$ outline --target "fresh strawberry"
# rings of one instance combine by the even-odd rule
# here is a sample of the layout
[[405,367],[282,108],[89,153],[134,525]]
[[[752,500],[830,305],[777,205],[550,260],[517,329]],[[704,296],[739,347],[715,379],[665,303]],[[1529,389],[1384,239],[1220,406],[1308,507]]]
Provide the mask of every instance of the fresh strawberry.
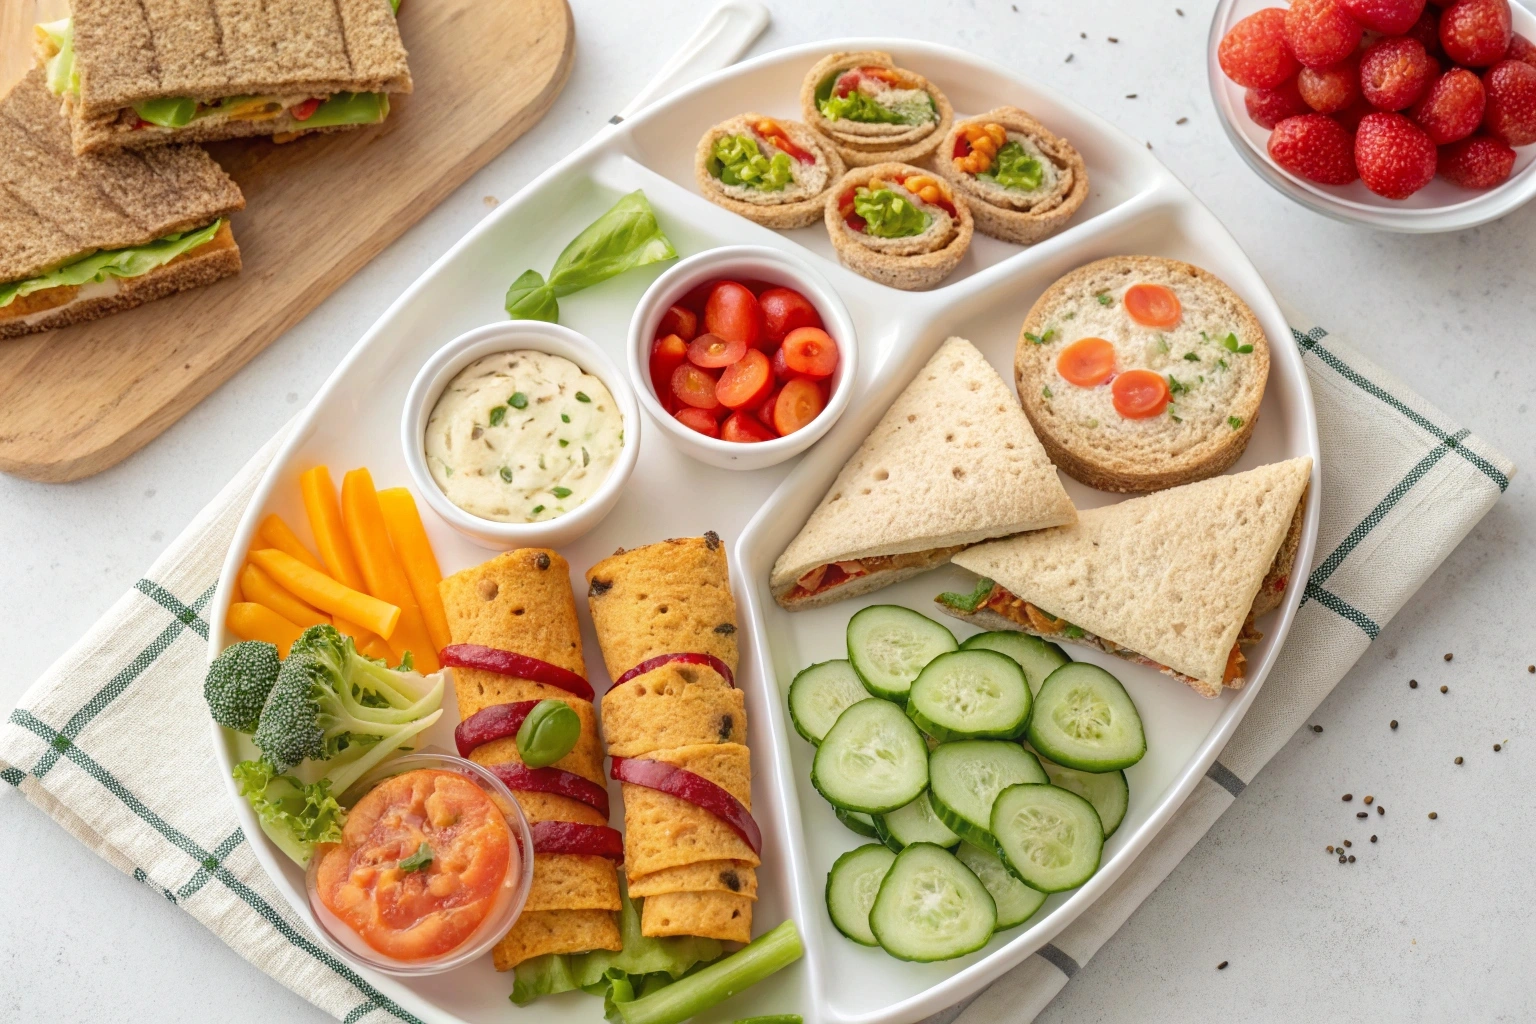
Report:
[[1504,56],[1512,39],[1511,14],[1507,0],[1458,0],[1443,12],[1439,25],[1439,37],[1446,54],[1456,64],[1471,67],[1480,67],[1494,64]]
[[1434,81],[1426,93],[1412,109],[1411,116],[1426,132],[1435,144],[1447,144],[1467,137],[1477,130],[1484,117],[1485,95],[1483,84],[1476,74],[1464,68],[1454,68]]
[[1425,6],[1425,0],[1338,0],[1339,4],[1364,28],[1387,35],[1401,35],[1407,32],[1419,18]]
[[1312,113],[1285,119],[1275,128],[1268,141],[1268,153],[1282,168],[1302,178],[1322,184],[1341,185],[1350,183],[1358,178],[1353,155],[1353,143],[1349,132],[1326,115]]
[[1361,26],[1345,9],[1333,0],[1293,0],[1284,18],[1285,39],[1294,57],[1307,67],[1325,67],[1342,61],[1357,50],[1362,36]]
[[1399,110],[1410,106],[1422,96],[1439,72],[1438,63],[1426,53],[1422,44],[1413,38],[1400,37],[1380,40],[1365,51],[1360,62],[1361,87],[1364,98],[1379,110]]
[[1274,89],[1247,89],[1245,93],[1245,107],[1250,118],[1261,127],[1273,129],[1284,119],[1306,113],[1311,109],[1298,90],[1297,79],[1292,78]]
[[1404,34],[1419,41],[1431,56],[1440,57],[1441,51],[1438,30],[1440,13],[1434,6],[1427,6],[1422,12],[1418,19]]
[[1404,199],[1421,189],[1432,180],[1436,169],[1437,148],[1424,131],[1402,114],[1378,111],[1363,118],[1355,137],[1354,157],[1361,179],[1372,192],[1390,199]]
[[1325,114],[1345,110],[1361,96],[1358,60],[1352,57],[1337,64],[1321,69],[1303,68],[1297,79],[1300,95],[1312,110]]
[[1484,135],[1477,135],[1443,147],[1439,150],[1438,173],[1454,184],[1471,189],[1488,189],[1500,184],[1510,176],[1516,155],[1513,149],[1494,138]]
[[1343,110],[1330,116],[1352,135],[1357,131],[1361,120],[1367,115],[1374,112],[1375,108],[1371,107],[1364,99],[1360,98]]
[[1484,74],[1483,83],[1487,96],[1484,127],[1490,134],[1511,146],[1520,146],[1536,142],[1536,67],[1518,60],[1505,60],[1496,64]]
[[1504,59],[1517,60],[1536,66],[1536,45],[1519,33],[1513,33],[1511,41]]
[[1275,88],[1294,76],[1300,67],[1285,41],[1285,10],[1281,8],[1265,8],[1239,21],[1222,40],[1218,48],[1218,60],[1223,71],[1233,82],[1246,88]]

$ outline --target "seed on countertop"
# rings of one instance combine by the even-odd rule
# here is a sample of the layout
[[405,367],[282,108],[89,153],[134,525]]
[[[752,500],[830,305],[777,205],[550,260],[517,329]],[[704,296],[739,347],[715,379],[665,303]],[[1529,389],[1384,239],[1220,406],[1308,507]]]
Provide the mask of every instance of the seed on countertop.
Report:
[[1363,802],[1367,805],[1371,805],[1374,801],[1374,795],[1367,795]]
[[1452,661],[1453,657],[1453,653],[1447,652],[1444,656],[1444,661],[1448,662]]
[[1448,686],[1444,685],[1440,685],[1439,691],[1443,694],[1448,693]]
[[1150,151],[1153,147],[1151,142],[1147,140],[1146,144],[1146,148]]
[[1343,845],[1346,847],[1352,847],[1352,842],[1349,840],[1345,840]]
[[1133,99],[1137,98],[1137,93],[1129,93],[1124,96],[1128,99]]
[[1340,853],[1338,857],[1338,863],[1342,864],[1346,863],[1347,858],[1345,854]]
[[1384,815],[1385,811],[1383,805],[1378,804],[1377,809],[1378,815]]
[[1340,798],[1345,802],[1350,802],[1353,798],[1352,793],[1346,793]]
[[1357,817],[1362,819],[1368,817],[1368,812],[1362,811],[1357,812]]
[[1533,665],[1528,665],[1528,673],[1536,674],[1536,664],[1531,664]]
[[1348,863],[1355,863],[1357,858],[1353,855],[1348,855]]
[[1177,16],[1184,17],[1184,12],[1179,8],[1175,8]]
[[1428,813],[1428,818],[1432,820],[1437,819],[1437,813],[1433,811]]
[[1394,719],[1395,720],[1391,720],[1389,724],[1390,728],[1394,730],[1398,728],[1398,721]]
[[1370,838],[1370,842],[1375,843],[1378,841],[1378,837],[1373,834]]
[[1086,32],[1080,32],[1080,38],[1084,39],[1088,39]]
[[1324,731],[1322,725],[1312,725],[1311,728],[1314,733],[1321,733]]
[[1463,757],[1458,756],[1454,758],[1454,762],[1457,766],[1463,764]]
[[1217,967],[1218,970],[1222,970],[1227,967],[1229,962],[1224,960],[1218,964]]
[[1070,53],[1066,57],[1064,63],[1069,63],[1073,61],[1074,54]]
[[1110,36],[1111,37],[1106,37],[1108,42],[1116,44],[1119,42],[1119,38]]
[[1493,752],[1497,752],[1501,751],[1501,744],[1497,743],[1493,745]]
[[1176,120],[1176,125],[1183,125],[1188,123],[1188,117],[1181,117]]
[[1409,684],[1410,688],[1417,688],[1418,684],[1417,679],[1410,679]]
[[1331,854],[1335,853],[1335,847],[1332,845],[1328,845],[1326,848],[1327,852]]

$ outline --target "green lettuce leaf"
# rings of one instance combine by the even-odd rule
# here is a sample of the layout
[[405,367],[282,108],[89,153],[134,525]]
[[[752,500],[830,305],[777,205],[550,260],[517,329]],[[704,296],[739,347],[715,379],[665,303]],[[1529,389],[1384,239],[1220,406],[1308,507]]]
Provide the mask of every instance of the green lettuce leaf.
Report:
[[67,92],[78,96],[80,88],[79,77],[74,65],[72,18],[66,18],[58,21],[36,25],[37,31],[47,37],[57,51],[45,64],[47,87],[56,95],[62,95]]
[[531,269],[524,272],[509,288],[505,298],[505,307],[511,319],[534,320],[557,323],[559,311],[557,298],[554,291],[537,271]]
[[340,842],[345,812],[331,792],[328,779],[308,784],[292,776],[277,774],[271,763],[263,759],[240,762],[234,767],[233,774],[238,786],[257,814],[265,832],[287,855],[302,866],[307,864],[317,843]]
[[929,216],[893,190],[884,188],[872,192],[866,187],[860,186],[854,195],[854,212],[865,221],[865,233],[874,237],[887,238],[909,237],[921,234],[929,226]]
[[727,185],[743,185],[767,192],[782,190],[793,180],[790,157],[782,152],[776,152],[771,158],[763,154],[756,140],[748,135],[725,135],[715,140],[708,166],[712,175]]
[[343,92],[331,96],[317,108],[310,118],[301,123],[305,129],[341,125],[378,123],[386,118],[390,110],[388,96],[382,93],[349,93]]
[[855,89],[844,96],[830,95],[819,104],[822,115],[832,121],[844,119],[865,123],[906,124],[901,114],[886,107]]
[[981,179],[990,181],[1005,188],[1024,191],[1032,191],[1038,188],[1043,180],[1044,172],[1040,161],[1028,154],[1018,142],[1009,140],[998,152],[996,161],[989,170],[978,175]]
[[599,283],[624,272],[655,262],[675,258],[677,253],[658,225],[655,215],[643,192],[638,190],[623,197],[575,238],[560,254],[548,276],[548,283],[560,297]]
[[4,308],[18,297],[54,287],[80,285],[95,281],[104,281],[107,277],[128,278],[140,276],[211,240],[223,222],[219,220],[200,230],[172,235],[141,246],[97,252],[69,263],[36,277],[0,284],[0,308]]
[[991,579],[983,577],[978,580],[975,587],[971,593],[943,592],[935,599],[947,607],[967,614],[975,612],[991,593],[995,582]]
[[134,109],[139,118],[149,123],[168,128],[178,128],[189,124],[197,114],[198,105],[196,100],[186,97],[162,97],[134,104]]

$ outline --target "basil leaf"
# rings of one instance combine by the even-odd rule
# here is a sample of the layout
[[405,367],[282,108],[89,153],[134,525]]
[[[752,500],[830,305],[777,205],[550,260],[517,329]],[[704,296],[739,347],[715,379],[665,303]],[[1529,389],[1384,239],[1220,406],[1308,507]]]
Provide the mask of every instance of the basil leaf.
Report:
[[533,320],[558,323],[558,305],[555,292],[537,271],[531,269],[524,272],[508,289],[505,299],[505,308],[511,319]]
[[547,699],[539,702],[529,713],[516,735],[518,753],[524,764],[532,768],[544,767],[558,761],[573,749],[581,734],[581,720],[571,706],[560,700]]
[[427,842],[423,841],[414,854],[398,862],[399,868],[405,872],[415,872],[425,870],[433,861],[434,857],[432,849]]
[[677,253],[660,228],[643,191],[637,190],[622,198],[574,239],[557,258],[547,280],[555,295],[562,296],[596,284],[619,274],[651,263],[676,257]]

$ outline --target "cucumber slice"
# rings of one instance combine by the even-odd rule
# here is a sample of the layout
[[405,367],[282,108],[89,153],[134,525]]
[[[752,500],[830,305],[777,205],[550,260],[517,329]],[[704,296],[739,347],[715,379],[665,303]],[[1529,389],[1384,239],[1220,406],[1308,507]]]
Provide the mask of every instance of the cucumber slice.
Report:
[[872,815],[862,812],[845,810],[834,806],[834,812],[838,820],[857,835],[866,838],[879,838],[876,820]]
[[879,944],[870,927],[870,913],[884,878],[897,857],[893,852],[877,844],[868,844],[843,854],[835,862],[828,874],[825,892],[825,899],[830,917],[835,927],[845,936],[862,945],[875,946]]
[[1095,773],[1108,772],[1133,766],[1145,755],[1147,747],[1142,722],[1134,704],[1121,683],[1107,671],[1089,663],[1071,663],[1053,672],[1040,689],[1027,731],[1030,743],[1045,757],[1069,768]]
[[1051,783],[1085,798],[1092,804],[1101,821],[1106,841],[1118,828],[1127,812],[1129,796],[1128,783],[1124,772],[1089,773],[1061,766],[1042,758],[1041,763]]
[[1009,870],[1031,888],[1044,893],[1059,892],[1082,885],[1097,871],[1102,853],[1103,831],[1099,817],[1087,799],[1050,784],[1019,784],[1002,791],[992,809],[991,825],[997,848]]
[[816,750],[811,776],[814,787],[833,805],[848,810],[879,814],[897,809],[915,799],[928,784],[927,748],[922,735],[896,704],[870,697],[845,710]]
[[1034,915],[1047,899],[1046,894],[1030,888],[1011,874],[996,854],[963,842],[956,851],[957,858],[975,874],[993,897],[997,912],[996,929],[1000,930],[1021,924]]
[[906,846],[918,842],[929,842],[946,849],[953,849],[961,838],[944,824],[934,812],[927,791],[912,802],[896,810],[880,816],[874,820],[881,839],[887,846],[898,852]]
[[939,745],[929,756],[930,796],[934,810],[941,821],[966,841],[983,848],[992,847],[990,825],[993,802],[1002,790],[1018,783],[1046,783],[1047,777],[1037,758],[1017,743],[997,740],[969,740]]
[[994,651],[978,649],[957,651],[940,655],[927,664],[910,687],[906,712],[923,732],[943,742],[971,738],[1011,739],[1024,733],[1033,700],[1023,671],[1013,659]]
[[812,744],[819,744],[843,711],[870,695],[847,660],[839,659],[811,665],[796,675],[789,688],[788,703],[791,720],[798,733]]
[[893,605],[874,605],[861,610],[850,619],[846,633],[849,660],[867,689],[876,696],[904,704],[912,683],[924,667],[938,655],[959,649],[951,631],[937,622],[910,609]]
[[951,959],[979,949],[988,941],[996,924],[996,908],[992,897],[977,876],[946,850],[930,843],[915,843],[905,848],[894,860],[884,878],[869,914],[869,927],[883,949],[897,959],[926,962]]
[[1034,635],[1014,630],[1003,630],[976,634],[966,639],[961,645],[962,649],[988,649],[1004,654],[1019,664],[1025,673],[1032,694],[1037,694],[1045,679],[1054,671],[1071,660],[1061,647]]

